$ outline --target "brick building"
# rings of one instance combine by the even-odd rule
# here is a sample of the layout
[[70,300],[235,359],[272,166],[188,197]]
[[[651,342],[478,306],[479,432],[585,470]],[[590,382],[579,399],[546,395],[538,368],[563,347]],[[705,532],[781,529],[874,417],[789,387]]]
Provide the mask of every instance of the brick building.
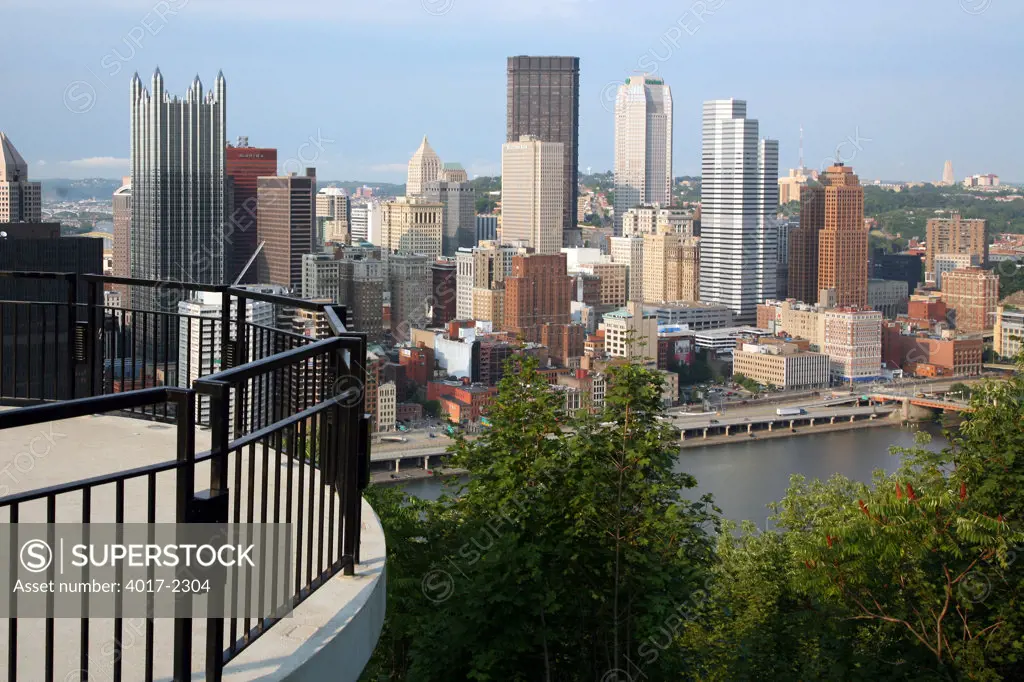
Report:
[[512,260],[512,273],[505,282],[504,322],[503,329],[531,341],[539,342],[539,329],[542,324],[570,324],[570,306],[572,298],[573,280],[567,273],[566,255],[560,253],[551,255],[531,254],[514,256]]
[[995,273],[979,268],[965,268],[947,273],[943,276],[942,299],[952,311],[951,317],[957,329],[963,332],[980,332],[993,329],[999,293],[999,278]]

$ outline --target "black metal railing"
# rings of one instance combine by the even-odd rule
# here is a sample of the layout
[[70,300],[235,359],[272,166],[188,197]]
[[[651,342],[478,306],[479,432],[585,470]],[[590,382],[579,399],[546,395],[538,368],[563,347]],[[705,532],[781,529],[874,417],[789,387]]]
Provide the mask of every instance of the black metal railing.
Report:
[[[68,275],[44,273],[0,273],[7,277],[62,282],[68,287],[64,301],[0,301],[3,317],[23,306],[51,306],[59,325],[19,324],[3,328],[4,353],[0,367],[0,399],[8,404],[42,403],[0,412],[0,430],[112,412],[173,423],[177,429],[176,452],[160,463],[134,467],[92,478],[0,497],[0,522],[23,523],[31,507],[34,521],[155,522],[166,503],[157,500],[159,482],[174,477],[174,521],[181,523],[291,523],[295,582],[286,600],[293,608],[338,572],[352,573],[359,557],[361,495],[369,476],[369,423],[364,411],[366,337],[344,329],[345,309],[247,289],[85,275],[81,285]],[[207,680],[219,680],[225,665],[276,623],[276,619],[208,618],[201,650],[205,652],[201,667]],[[173,619],[173,633],[159,633],[162,621],[150,618],[145,621],[141,666],[146,680],[154,679],[154,645],[173,638],[173,679],[192,680],[194,639],[191,619]],[[19,661],[25,663],[22,630],[38,626],[47,653],[38,671],[22,672],[20,679],[55,680],[54,645],[71,646],[50,620],[7,620],[7,680],[19,679]],[[53,376],[40,383],[14,372],[29,347],[59,356]],[[90,620],[82,617],[78,630],[81,677],[86,679],[90,664]],[[131,287],[131,305],[107,306],[100,299],[105,284]],[[112,623],[115,652],[112,679],[122,679],[123,619]],[[196,429],[209,425],[210,450],[196,454]],[[194,304],[196,294],[220,294],[222,306]],[[308,324],[288,325],[295,316],[308,321],[323,340],[304,333]],[[145,489],[126,503],[126,490],[138,485]],[[104,517],[96,514],[101,493],[113,501],[103,500]],[[209,487],[196,478],[209,467]],[[244,575],[244,585],[263,577]],[[142,306],[159,300],[155,310]]]

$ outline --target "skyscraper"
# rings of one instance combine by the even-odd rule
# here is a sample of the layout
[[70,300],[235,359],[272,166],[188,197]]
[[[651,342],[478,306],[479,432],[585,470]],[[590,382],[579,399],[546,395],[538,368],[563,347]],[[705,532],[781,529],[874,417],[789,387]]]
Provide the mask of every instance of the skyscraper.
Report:
[[985,219],[965,219],[957,212],[953,212],[950,217],[929,219],[926,224],[926,249],[924,265],[926,274],[935,271],[935,256],[941,254],[972,254],[978,256],[980,264],[984,265],[988,258],[987,222]]
[[381,205],[381,246],[391,252],[411,254],[424,254],[432,260],[442,256],[443,204],[422,198],[414,197],[399,197],[394,201],[386,202]]
[[[171,96],[165,91],[163,78],[158,68],[151,80],[152,94],[144,88],[137,72],[133,77],[130,88],[132,214],[130,244],[132,277],[219,284],[225,281],[224,243],[227,215],[225,194],[226,186],[226,82],[221,72],[217,76],[213,90],[204,95],[201,81],[197,76],[183,99]],[[157,302],[153,290],[141,288],[133,294],[133,304],[144,309],[155,309]]]
[[[468,181],[440,179],[424,183],[423,198],[430,202],[443,204],[442,254],[447,257],[454,257],[459,248],[474,247],[476,240],[475,191]],[[456,171],[443,171],[443,177],[460,177]],[[462,171],[463,177],[466,171]]]
[[512,258],[512,274],[505,279],[505,303],[503,328],[530,341],[539,342],[540,327],[547,324],[570,324],[570,309],[574,279],[567,274],[567,258],[565,254],[559,253],[550,255],[539,254],[517,255]]
[[390,256],[388,260],[389,288],[391,295],[391,334],[397,342],[409,340],[411,336],[410,330],[414,328],[423,328],[430,322],[429,309],[432,303],[431,289],[432,279],[430,264],[433,258],[421,254],[405,253]]
[[502,241],[508,244],[522,242],[541,254],[559,254],[563,242],[562,218],[564,205],[563,184],[564,175],[563,171],[564,155],[561,143],[542,141],[533,136],[523,135],[519,141],[506,143],[502,148]]
[[335,243],[346,244],[350,242],[350,227],[351,205],[348,197],[344,190],[334,187],[327,187],[320,190],[316,196],[316,212],[317,220],[323,222],[323,235],[324,243]]
[[667,208],[672,202],[672,135],[673,119],[671,90],[662,80],[645,75],[629,77],[619,88],[615,106],[615,165],[614,169],[615,187],[615,236],[622,236],[622,220],[626,211],[640,205],[656,204]]
[[807,303],[814,303],[822,289],[835,289],[837,306],[867,306],[868,254],[868,231],[864,223],[864,190],[852,169],[840,162],[830,167],[815,181],[802,188],[800,226],[791,233],[788,247],[790,264],[788,290],[789,296]]
[[955,184],[955,179],[953,167],[951,160],[947,160],[944,165],[942,184],[948,186]]
[[313,252],[313,239],[315,227],[315,193],[316,184],[315,169],[307,168],[305,177],[294,175],[275,177],[263,177],[258,180],[257,234],[259,242],[265,242],[257,260],[259,283],[280,285],[298,291],[302,285],[302,256]]
[[[131,177],[123,177],[122,186],[115,191],[112,198],[113,230],[112,248],[113,252],[113,275],[119,277],[131,277],[130,260],[131,199]],[[123,306],[129,308],[129,286],[115,286],[114,289],[121,292]]]
[[0,223],[13,222],[28,222],[37,223],[41,221],[41,183],[28,181],[28,165],[7,136],[0,131]]
[[[257,181],[259,177],[277,176],[277,150],[272,148],[257,148],[249,146],[247,137],[240,137],[236,145],[228,145],[226,152],[226,172],[230,194],[230,215],[225,234],[225,265],[228,282],[234,282],[251,259],[258,245],[257,236]],[[245,273],[240,283],[256,283],[256,268],[254,263]]]
[[703,110],[700,299],[705,303],[726,305],[733,310],[737,324],[754,323],[757,304],[776,294],[777,236],[774,226],[778,204],[778,144],[776,140],[758,139],[758,121],[746,118],[746,101],[730,99],[705,102]]
[[579,57],[516,56],[507,58],[507,142],[517,142],[522,135],[532,135],[545,142],[558,142],[563,144],[563,218],[564,246],[576,246],[581,236],[577,223],[579,107]]
[[436,180],[441,176],[442,164],[439,157],[430,145],[426,136],[424,136],[420,146],[409,160],[406,189],[406,196],[415,197],[422,195],[426,183]]

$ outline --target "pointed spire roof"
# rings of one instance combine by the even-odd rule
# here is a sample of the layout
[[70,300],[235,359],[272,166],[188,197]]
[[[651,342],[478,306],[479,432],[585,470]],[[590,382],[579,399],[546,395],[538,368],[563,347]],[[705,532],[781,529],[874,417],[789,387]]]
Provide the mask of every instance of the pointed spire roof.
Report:
[[25,160],[19,153],[5,133],[0,130],[0,182],[15,182],[28,180],[28,166]]

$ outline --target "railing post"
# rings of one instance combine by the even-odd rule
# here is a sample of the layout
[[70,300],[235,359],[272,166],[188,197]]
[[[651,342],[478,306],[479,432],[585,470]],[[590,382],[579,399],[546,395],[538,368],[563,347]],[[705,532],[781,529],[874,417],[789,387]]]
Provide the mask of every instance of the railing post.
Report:
[[[76,355],[75,351],[77,318],[77,276],[72,276],[67,281],[67,320],[66,339],[67,351],[66,355],[68,378],[64,399],[74,399],[76,395],[77,378]],[[59,373],[59,368],[54,368],[55,372]]]
[[[177,460],[179,464],[176,473],[176,523],[190,523],[190,509],[195,488],[195,410],[196,406],[195,393],[187,389],[176,394],[177,430]],[[192,657],[192,626],[191,613],[183,614],[174,621],[174,644],[173,679],[177,682],[186,682],[191,680]]]
[[102,346],[99,342],[102,334],[102,309],[97,303],[97,288],[100,284],[96,281],[91,279],[87,283],[87,299],[88,323],[86,337],[86,346],[89,395],[94,396],[102,394],[102,390],[97,391],[97,376],[103,372],[102,353]]

